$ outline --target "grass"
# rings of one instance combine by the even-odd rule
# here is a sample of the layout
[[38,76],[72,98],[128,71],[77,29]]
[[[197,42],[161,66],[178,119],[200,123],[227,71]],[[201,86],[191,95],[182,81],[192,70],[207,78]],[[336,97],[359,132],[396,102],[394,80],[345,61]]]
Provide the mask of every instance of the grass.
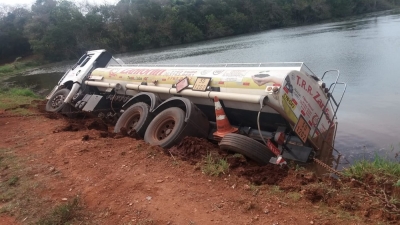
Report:
[[400,178],[394,185],[394,186],[399,187],[400,187]]
[[41,225],[54,224],[70,224],[74,221],[80,219],[80,209],[79,200],[77,197],[69,201],[57,206],[52,209],[48,198],[38,196],[36,193],[46,186],[45,184],[36,182],[33,177],[37,170],[43,169],[41,167],[35,168],[27,166],[27,159],[21,158],[16,156],[12,148],[0,148],[0,169],[3,175],[0,179],[0,202],[2,203],[0,207],[0,214],[4,213],[16,218],[18,220],[22,220],[26,219],[25,224],[37,224]]
[[302,195],[300,193],[296,192],[289,192],[287,195],[287,197],[295,202],[297,202],[301,199]]
[[16,108],[20,108],[16,113],[23,113],[27,111],[22,109],[19,106],[29,104],[34,100],[39,99],[39,96],[37,95],[31,90],[27,88],[11,88],[4,87],[0,88],[0,110],[11,109]]
[[283,189],[282,191],[279,186],[275,185],[271,186],[270,187],[270,192],[273,194],[283,193]]
[[19,56],[13,63],[5,64],[0,66],[0,77],[14,75],[25,71],[32,68],[37,67],[44,64],[45,63],[43,60],[39,59],[28,59],[21,61]]
[[366,160],[362,160],[358,161],[348,168],[344,170],[344,174],[348,176],[357,178],[358,179],[362,179],[365,175],[369,174],[374,175],[377,180],[382,179],[387,179],[394,180],[395,185],[400,185],[400,180],[398,180],[400,176],[400,163],[386,159],[380,156],[376,155],[374,160],[370,161]]
[[201,168],[202,172],[207,175],[214,176],[219,176],[222,174],[226,174],[229,170],[229,163],[224,159],[218,158],[214,158],[209,152],[205,158],[204,162]]
[[46,215],[42,218],[35,224],[39,225],[45,225],[68,224],[73,221],[79,216],[79,212],[81,208],[79,205],[79,201],[78,197],[73,198],[75,199],[69,201],[69,202],[56,206],[50,213]]

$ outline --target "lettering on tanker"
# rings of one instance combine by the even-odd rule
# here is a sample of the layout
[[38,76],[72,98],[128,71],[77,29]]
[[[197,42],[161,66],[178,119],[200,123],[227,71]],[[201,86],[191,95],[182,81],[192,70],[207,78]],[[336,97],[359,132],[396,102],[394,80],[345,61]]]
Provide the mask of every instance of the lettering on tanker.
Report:
[[120,74],[126,74],[141,75],[145,75],[158,76],[165,72],[167,70],[163,69],[139,69],[133,68],[135,69],[113,69],[109,71],[109,77],[114,76],[119,73]]

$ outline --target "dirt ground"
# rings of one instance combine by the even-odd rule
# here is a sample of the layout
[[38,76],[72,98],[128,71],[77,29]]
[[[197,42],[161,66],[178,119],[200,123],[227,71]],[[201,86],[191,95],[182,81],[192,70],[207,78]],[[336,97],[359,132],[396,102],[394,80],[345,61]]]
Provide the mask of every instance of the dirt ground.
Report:
[[[33,117],[20,117],[0,118],[0,148],[3,154],[13,154],[19,159],[21,175],[20,186],[24,179],[29,184],[26,188],[26,196],[29,200],[12,205],[13,209],[0,214],[0,224],[33,224],[53,207],[78,196],[81,207],[79,216],[73,220],[72,224],[277,224],[399,224],[399,214],[393,213],[377,198],[366,189],[382,185],[371,183],[367,188],[353,180],[342,180],[326,177],[317,177],[310,171],[284,166],[268,165],[260,168],[244,158],[221,152],[217,146],[205,140],[194,138],[187,138],[180,144],[168,150],[146,144],[143,140],[112,134],[113,127],[97,119],[89,118],[72,120],[61,116],[37,116]],[[201,168],[204,158],[208,153],[227,159],[230,165],[229,171],[217,177],[204,174]],[[2,166],[0,170],[1,182],[10,181],[9,166]],[[10,207],[12,200],[3,199],[0,207]],[[4,116],[11,112],[0,112]]]

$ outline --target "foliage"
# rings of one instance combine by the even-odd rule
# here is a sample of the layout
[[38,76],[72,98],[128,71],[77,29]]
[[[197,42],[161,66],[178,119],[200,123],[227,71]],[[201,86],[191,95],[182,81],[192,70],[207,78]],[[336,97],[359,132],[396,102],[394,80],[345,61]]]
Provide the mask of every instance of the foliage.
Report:
[[3,87],[1,88],[0,89],[0,109],[11,109],[11,108],[26,104],[30,104],[32,100],[38,99],[39,97],[31,90],[27,88],[11,88]]
[[90,49],[104,48],[116,52],[123,52],[198,41],[292,25],[317,22],[323,20],[389,9],[400,5],[400,0],[261,0],[253,1],[231,0],[121,0],[115,5],[93,5],[89,4],[78,6],[72,0],[36,0],[30,11],[22,8],[8,9],[0,13],[0,58],[6,59],[3,63],[19,56],[23,56],[32,52],[45,56],[47,60],[56,61],[66,59],[76,58],[84,52]]
[[79,206],[79,200],[76,196],[73,200],[66,203],[60,205],[54,208],[51,213],[47,215],[38,221],[36,224],[41,225],[46,225],[63,224],[67,224],[75,219],[79,214],[80,207]]
[[206,174],[206,175],[215,176],[219,176],[220,174],[224,174],[228,172],[229,170],[229,163],[224,159],[219,158],[215,158],[210,154],[208,154],[206,155],[204,163],[202,167],[202,172]]
[[16,62],[2,65],[1,67],[0,65],[0,77],[3,76],[13,75],[31,68],[33,68],[43,64],[44,62],[40,61],[30,61]]
[[[400,163],[398,162],[389,160],[377,155],[376,155],[373,161],[361,160],[355,163],[344,171],[345,175],[358,178],[362,178],[369,174],[374,176],[378,179],[382,179],[386,178],[393,179],[398,179],[400,176]],[[396,182],[396,180],[393,181]]]

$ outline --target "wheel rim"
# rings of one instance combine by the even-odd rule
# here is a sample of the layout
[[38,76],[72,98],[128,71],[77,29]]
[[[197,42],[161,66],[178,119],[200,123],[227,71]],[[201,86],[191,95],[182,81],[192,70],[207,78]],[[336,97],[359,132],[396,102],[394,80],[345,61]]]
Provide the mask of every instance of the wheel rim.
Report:
[[55,96],[51,102],[51,106],[54,110],[55,109],[61,106],[63,103],[65,99],[65,96],[63,95],[58,95],[56,96]]
[[167,117],[169,118],[166,118],[162,121],[161,121],[155,130],[155,138],[159,141],[163,140],[169,136],[172,132],[175,126],[175,121],[173,117]]
[[130,118],[130,119],[127,124],[128,134],[132,133],[135,129],[140,119],[141,115],[139,112],[134,112]]

